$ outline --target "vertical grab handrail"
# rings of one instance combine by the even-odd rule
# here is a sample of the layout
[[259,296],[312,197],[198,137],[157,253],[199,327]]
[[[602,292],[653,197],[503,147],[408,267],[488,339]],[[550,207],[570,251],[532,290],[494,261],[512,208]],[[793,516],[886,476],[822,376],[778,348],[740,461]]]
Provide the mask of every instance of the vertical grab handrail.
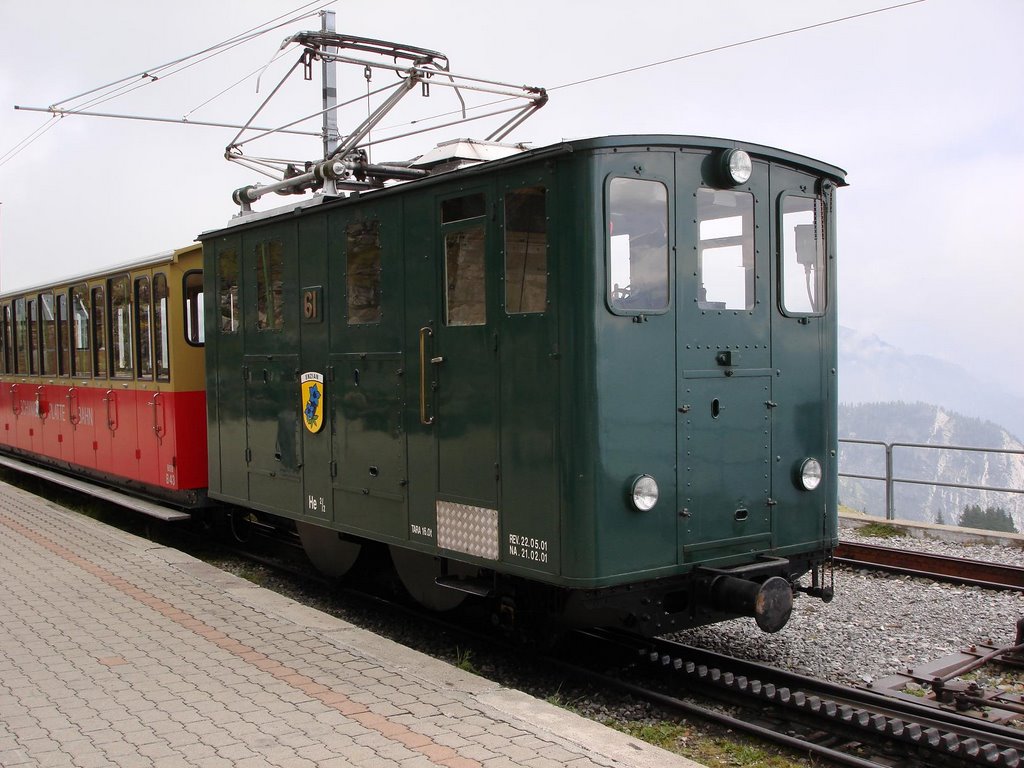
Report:
[[[106,406],[106,418],[108,430],[115,433],[118,427],[117,423],[116,394],[113,389],[108,389],[105,394],[103,400]],[[111,405],[112,401],[115,404],[112,410]],[[113,410],[113,419],[111,416]]]
[[158,410],[162,411],[162,392],[155,392],[152,399],[146,404],[152,409],[153,415],[153,425],[152,430],[157,439],[158,443],[161,443],[164,436],[165,430],[160,424]]
[[18,394],[18,383],[12,383],[10,388],[12,412],[16,418],[20,416],[22,410]]
[[432,425],[435,420],[433,415],[427,416],[427,401],[426,382],[427,376],[426,369],[427,363],[426,342],[427,338],[433,335],[432,329],[428,326],[422,326],[419,332],[419,356],[420,378],[420,420],[421,424],[428,426]]
[[66,397],[68,408],[68,420],[73,428],[77,428],[81,420],[78,405],[78,393],[76,387],[69,387]]

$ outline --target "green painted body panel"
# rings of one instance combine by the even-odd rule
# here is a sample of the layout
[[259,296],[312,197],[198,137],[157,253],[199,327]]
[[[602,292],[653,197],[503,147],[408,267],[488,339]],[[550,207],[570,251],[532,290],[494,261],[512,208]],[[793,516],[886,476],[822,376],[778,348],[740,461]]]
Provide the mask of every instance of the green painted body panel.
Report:
[[[823,177],[842,184],[842,171],[789,153],[719,140],[656,136],[578,141],[375,192],[284,211],[204,235],[212,496],[368,538],[407,546],[561,586],[593,588],[687,573],[699,565],[727,566],[778,553],[820,559],[836,541],[835,397],[836,320],[833,218],[827,199],[828,306],[823,316],[789,317],[779,309],[778,203],[787,191],[818,188]],[[711,310],[698,302],[697,189],[716,188],[717,152],[739,145],[755,159],[752,180],[740,188],[753,198],[756,301],[746,310]],[[657,180],[668,191],[669,301],[664,311],[613,311],[608,296],[607,193],[613,178]],[[524,186],[545,188],[547,305],[544,312],[511,313],[505,299],[506,197]],[[346,226],[379,221],[381,315],[372,323],[350,324],[347,303]],[[446,292],[454,289],[445,250],[451,237],[481,242],[484,313],[470,324],[449,323]],[[285,245],[284,322],[280,331],[256,331],[254,252],[269,237]],[[217,258],[232,247],[242,256],[242,328],[236,333],[219,332]],[[299,377],[308,371],[324,375],[325,425],[315,434],[303,426]],[[641,473],[656,477],[661,495],[654,509],[639,513],[629,501],[630,482]],[[805,455],[821,459],[826,479],[813,493],[796,489],[793,472]],[[473,216],[442,222],[441,212],[452,200],[479,194],[485,203]],[[302,315],[309,291],[321,302],[316,322]],[[462,541],[478,534],[486,545]]]

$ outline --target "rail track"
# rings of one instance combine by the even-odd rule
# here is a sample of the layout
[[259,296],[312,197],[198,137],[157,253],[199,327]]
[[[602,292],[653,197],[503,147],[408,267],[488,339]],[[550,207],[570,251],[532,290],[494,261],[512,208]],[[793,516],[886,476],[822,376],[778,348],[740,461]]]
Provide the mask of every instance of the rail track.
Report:
[[853,567],[878,569],[913,576],[993,589],[1006,589],[1024,591],[1024,567],[938,555],[883,546],[841,541],[835,552],[835,562]]
[[[586,632],[588,641],[633,653],[639,662],[658,674],[638,683],[604,677],[605,682],[619,686],[634,695],[647,697],[672,711],[699,716],[841,765],[862,766],[905,765],[982,765],[1010,768],[1024,766],[1024,731],[901,698],[837,684],[665,640],[647,641],[609,632]],[[690,700],[697,694],[740,708],[741,715],[725,714],[708,707],[695,707]]]

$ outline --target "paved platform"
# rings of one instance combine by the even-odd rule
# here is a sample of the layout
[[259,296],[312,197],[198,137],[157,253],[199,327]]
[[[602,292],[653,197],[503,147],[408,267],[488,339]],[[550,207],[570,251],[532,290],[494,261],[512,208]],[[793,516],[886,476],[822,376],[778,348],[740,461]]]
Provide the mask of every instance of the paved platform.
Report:
[[242,580],[184,554],[111,528],[0,482],[0,766],[142,767],[337,768],[344,766],[490,768],[682,767],[696,764],[532,698],[457,669]]

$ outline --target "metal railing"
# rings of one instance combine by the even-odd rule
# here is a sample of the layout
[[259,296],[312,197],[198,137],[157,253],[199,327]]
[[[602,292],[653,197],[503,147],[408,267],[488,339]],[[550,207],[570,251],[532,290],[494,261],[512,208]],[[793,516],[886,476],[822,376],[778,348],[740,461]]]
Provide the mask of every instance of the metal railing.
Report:
[[914,478],[896,477],[894,471],[894,450],[900,448],[919,449],[1013,455],[1024,455],[1024,450],[1018,450],[947,445],[937,445],[899,442],[887,443],[883,441],[855,439],[839,439],[839,443],[879,446],[885,448],[885,476],[839,472],[839,477],[879,481],[885,482],[885,507],[887,520],[895,519],[894,498],[894,488],[897,483],[905,484],[1018,494],[1024,494],[1024,489],[970,484],[945,482],[938,480],[923,480]]

